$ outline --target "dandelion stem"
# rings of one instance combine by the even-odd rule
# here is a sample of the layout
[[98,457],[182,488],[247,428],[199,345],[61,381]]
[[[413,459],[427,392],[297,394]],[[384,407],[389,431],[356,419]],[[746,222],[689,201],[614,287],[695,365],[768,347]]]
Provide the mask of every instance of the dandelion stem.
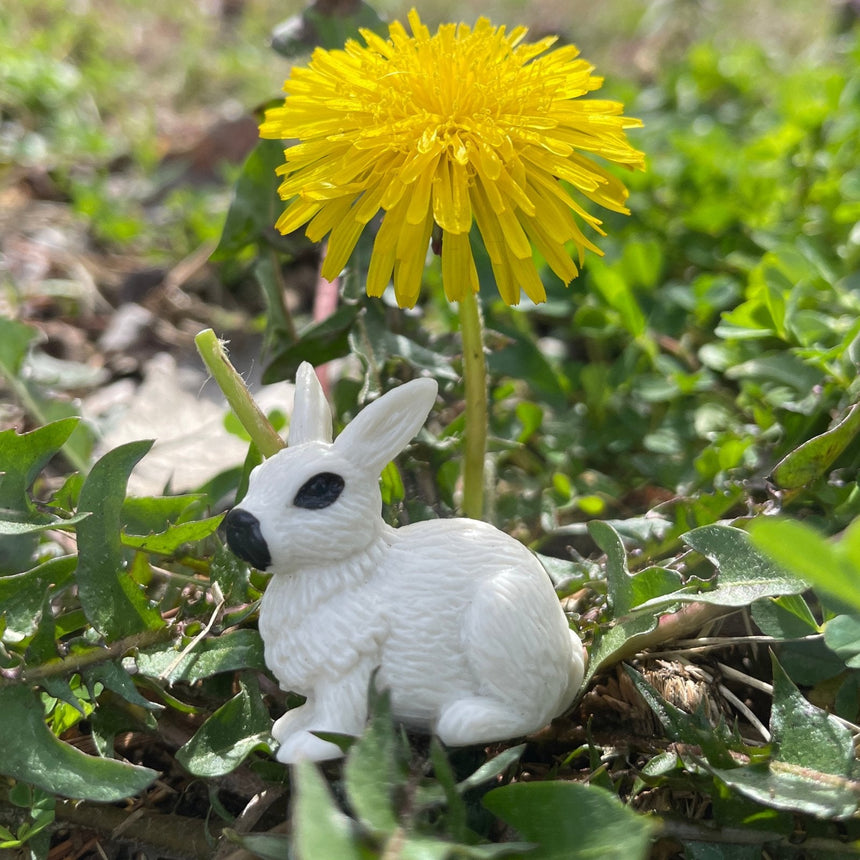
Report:
[[460,304],[460,313],[466,405],[465,410],[465,434],[463,511],[466,516],[482,520],[484,513],[484,476],[488,423],[487,373],[483,339],[483,321],[476,293],[469,290]]
[[195,336],[195,343],[201,357],[242,425],[261,454],[265,457],[271,456],[285,446],[283,441],[252,398],[244,382],[227,357],[223,343],[216,336],[212,329],[206,329]]

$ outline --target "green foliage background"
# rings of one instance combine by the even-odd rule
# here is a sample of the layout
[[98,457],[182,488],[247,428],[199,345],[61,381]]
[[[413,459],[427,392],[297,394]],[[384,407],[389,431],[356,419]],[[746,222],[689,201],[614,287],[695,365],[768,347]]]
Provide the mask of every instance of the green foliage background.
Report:
[[[255,615],[266,579],[235,561],[216,533],[226,497],[242,487],[254,459],[191,494],[127,498],[126,481],[150,445],[137,441],[93,457],[93,432],[43,373],[40,324],[12,271],[1,272],[0,367],[7,395],[28,417],[0,433],[0,847],[43,858],[79,800],[102,814],[135,795],[168,837],[178,820],[186,854],[212,857],[233,839],[260,857],[457,857],[832,856],[855,853],[860,778],[854,749],[860,720],[860,265],[860,31],[854,22],[794,4],[751,21],[749,40],[736,35],[740,5],[719,3],[716,16],[694,3],[621,3],[583,17],[574,39],[611,74],[605,91],[646,123],[634,143],[648,155],[648,172],[628,175],[631,217],[608,216],[604,251],[567,290],[547,273],[548,303],[509,308],[495,298],[488,264],[480,260],[491,382],[492,503],[489,518],[540,552],[590,649],[589,679],[582,702],[556,732],[523,745],[454,753],[399,733],[380,697],[366,735],[350,745],[345,766],[284,770],[271,757],[270,720],[294,701],[276,690],[263,662]],[[422,372],[439,379],[442,400],[425,433],[383,477],[386,516],[395,524],[457,511],[462,390],[456,311],[442,299],[436,264],[427,268],[425,302],[412,314],[362,296],[362,259],[344,279],[339,309],[323,323],[285,303],[284,290],[311,249],[298,237],[277,238],[271,230],[278,145],[262,144],[212,187],[171,187],[159,154],[152,113],[160,99],[189,114],[230,97],[251,107],[274,96],[289,62],[267,51],[264,34],[287,11],[251,2],[230,31],[198,10],[150,3],[134,45],[99,24],[98,9],[65,15],[65,4],[42,2],[0,16],[3,191],[43,172],[98,247],[145,264],[176,260],[217,241],[208,298],[223,326],[262,334],[266,380],[289,379],[300,361],[352,357],[331,393],[338,421],[344,424],[369,396]],[[250,795],[239,800],[224,786],[237,773],[290,803],[291,836],[270,832],[287,804],[274,805],[258,827],[246,827]],[[675,677],[695,676],[726,708],[682,707],[655,681],[655,660],[667,660]],[[185,796],[194,780],[207,788],[194,810],[168,814],[154,801],[159,774]],[[540,24],[545,7],[510,3],[489,9],[497,22]],[[349,21],[317,17],[317,38],[339,40]],[[630,692],[621,726],[607,725],[607,699]],[[163,27],[182,34],[186,51],[165,51],[155,37]],[[116,745],[127,734],[152,740],[166,755]],[[86,313],[61,287],[61,316],[74,322]],[[638,738],[631,726],[636,708],[651,716],[651,731]],[[164,90],[147,93],[140,76],[145,61]],[[165,836],[156,856],[184,856]],[[638,62],[619,62],[620,42]]]

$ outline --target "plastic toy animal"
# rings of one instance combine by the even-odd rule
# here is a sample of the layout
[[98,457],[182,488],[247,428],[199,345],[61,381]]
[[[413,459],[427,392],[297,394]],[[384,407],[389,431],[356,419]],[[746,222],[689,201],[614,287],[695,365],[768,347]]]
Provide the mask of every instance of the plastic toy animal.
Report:
[[446,746],[461,746],[512,738],[540,729],[572,702],[584,675],[583,650],[578,636],[570,629],[545,569],[522,544],[488,524],[470,519],[439,519],[393,529],[382,519],[379,474],[419,430],[434,403],[438,386],[432,379],[417,379],[392,390],[362,410],[332,443],[332,416],[312,367],[306,363],[299,368],[288,446],[254,469],[246,497],[226,515],[226,538],[231,551],[257,568],[273,572],[262,601],[259,625],[267,662],[283,689],[306,695],[306,703],[285,713],[273,726],[280,762],[339,758],[340,748],[313,735],[314,730],[360,735],[367,720],[367,688],[375,670],[377,687],[390,690],[394,717],[410,728],[435,733]]

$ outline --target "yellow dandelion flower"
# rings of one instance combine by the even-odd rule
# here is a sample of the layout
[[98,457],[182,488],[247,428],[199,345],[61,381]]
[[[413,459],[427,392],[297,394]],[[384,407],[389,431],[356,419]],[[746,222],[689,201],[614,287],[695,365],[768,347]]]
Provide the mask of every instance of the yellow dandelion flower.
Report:
[[533,247],[566,284],[579,273],[570,251],[574,249],[581,267],[585,250],[601,253],[583,232],[582,224],[602,234],[600,221],[571,196],[571,188],[607,209],[626,213],[627,189],[590,155],[641,170],[645,157],[628,143],[624,130],[642,124],[624,115],[621,103],[582,97],[601,87],[602,81],[571,44],[551,50],[555,37],[524,43],[525,26],[508,31],[481,17],[474,26],[445,24],[433,36],[414,9],[408,15],[411,37],[400,23],[391,24],[387,41],[371,31],[361,31],[365,44],[350,40],[343,50],[316,50],[307,66],[294,68],[285,84],[285,104],[268,111],[260,130],[263,138],[298,140],[286,149],[279,195],[289,203],[275,225],[284,234],[304,226],[311,241],[329,240],[322,274],[331,280],[341,272],[364,229],[381,209],[384,213],[373,246],[367,282],[367,294],[379,297],[393,278],[397,303],[408,308],[417,302],[431,233],[441,234],[441,262],[444,290],[449,300],[460,301],[467,290],[479,290],[470,234],[474,223],[486,247],[501,297],[510,305],[518,303],[521,289],[534,302],[546,297],[533,257]]

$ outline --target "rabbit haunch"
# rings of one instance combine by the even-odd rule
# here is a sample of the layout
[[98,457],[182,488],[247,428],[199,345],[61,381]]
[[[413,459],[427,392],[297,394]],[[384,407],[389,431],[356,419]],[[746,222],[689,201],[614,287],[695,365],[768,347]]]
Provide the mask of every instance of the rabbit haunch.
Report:
[[360,735],[367,718],[367,688],[375,670],[377,686],[390,690],[394,716],[412,728],[434,732],[446,744],[457,746],[516,737],[540,729],[570,704],[581,683],[585,664],[580,640],[569,627],[545,570],[525,546],[486,523],[465,519],[433,520],[395,529],[382,520],[378,475],[419,430],[435,400],[436,386],[432,380],[415,380],[389,392],[367,407],[331,443],[331,415],[312,368],[304,363],[299,371],[288,447],[254,469],[246,498],[225,519],[229,547],[248,561],[264,560],[272,576],[262,601],[260,623],[266,661],[283,688],[307,696],[306,704],[287,712],[273,727],[281,762],[338,757],[339,749],[313,735],[314,730]]

